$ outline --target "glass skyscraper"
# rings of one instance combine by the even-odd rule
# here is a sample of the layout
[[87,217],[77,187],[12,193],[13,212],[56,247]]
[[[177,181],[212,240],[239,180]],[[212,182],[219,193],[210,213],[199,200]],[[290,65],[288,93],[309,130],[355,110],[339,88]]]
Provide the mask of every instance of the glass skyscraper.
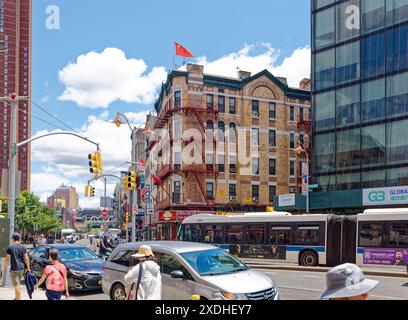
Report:
[[408,186],[408,0],[312,0],[312,45],[313,115],[313,178],[323,191],[338,191],[398,186]]

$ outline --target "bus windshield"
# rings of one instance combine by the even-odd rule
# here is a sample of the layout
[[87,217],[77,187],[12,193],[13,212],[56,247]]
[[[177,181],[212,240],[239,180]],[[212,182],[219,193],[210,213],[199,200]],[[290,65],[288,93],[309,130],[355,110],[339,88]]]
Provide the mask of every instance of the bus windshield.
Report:
[[236,259],[225,251],[220,249],[213,249],[209,250],[183,253],[181,255],[194,270],[202,276],[215,276],[219,275],[235,273],[236,272],[245,271],[249,269],[245,264]]

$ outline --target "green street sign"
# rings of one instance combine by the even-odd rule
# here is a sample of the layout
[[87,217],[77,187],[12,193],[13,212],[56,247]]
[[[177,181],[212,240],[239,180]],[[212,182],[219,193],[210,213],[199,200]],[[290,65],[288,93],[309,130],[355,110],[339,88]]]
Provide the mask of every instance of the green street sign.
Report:
[[315,189],[319,188],[319,185],[317,184],[312,184],[314,185],[309,185],[309,189]]

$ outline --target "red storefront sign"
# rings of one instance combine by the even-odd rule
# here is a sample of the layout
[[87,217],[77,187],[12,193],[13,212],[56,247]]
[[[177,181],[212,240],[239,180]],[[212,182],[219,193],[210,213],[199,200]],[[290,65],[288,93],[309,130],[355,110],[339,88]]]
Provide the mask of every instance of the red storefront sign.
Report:
[[[198,214],[210,214],[211,212],[191,211],[159,211],[158,214],[158,220],[157,222],[170,223],[183,222],[184,219],[190,216]],[[156,218],[152,218],[152,222],[156,222]]]

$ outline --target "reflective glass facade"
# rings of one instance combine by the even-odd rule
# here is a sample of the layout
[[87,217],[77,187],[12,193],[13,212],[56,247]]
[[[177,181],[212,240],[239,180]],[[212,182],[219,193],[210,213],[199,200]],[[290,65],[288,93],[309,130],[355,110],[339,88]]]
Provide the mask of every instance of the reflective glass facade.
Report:
[[346,190],[391,186],[408,185],[408,0],[312,0],[313,131],[313,167],[314,183],[318,183],[323,191]]

